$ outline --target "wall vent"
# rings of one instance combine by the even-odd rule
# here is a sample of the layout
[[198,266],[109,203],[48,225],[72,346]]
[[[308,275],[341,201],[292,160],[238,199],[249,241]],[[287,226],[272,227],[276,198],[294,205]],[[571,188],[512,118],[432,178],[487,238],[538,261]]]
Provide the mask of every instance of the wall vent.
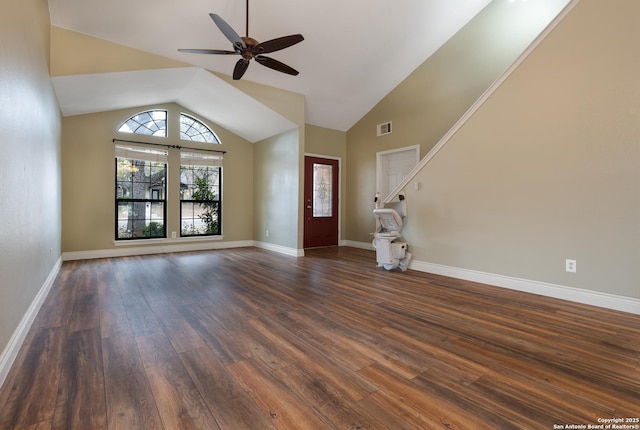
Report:
[[385,122],[387,123],[379,124],[377,126],[377,136],[381,136],[389,134],[392,132],[392,122]]

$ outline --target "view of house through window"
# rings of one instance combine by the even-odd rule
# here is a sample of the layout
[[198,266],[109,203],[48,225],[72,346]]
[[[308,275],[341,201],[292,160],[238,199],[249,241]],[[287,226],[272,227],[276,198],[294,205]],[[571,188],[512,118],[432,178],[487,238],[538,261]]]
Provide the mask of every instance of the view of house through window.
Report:
[[[115,224],[115,240],[159,238],[167,238],[167,186],[170,181],[167,170],[169,150],[178,150],[181,146],[166,144],[167,149],[157,149],[158,144],[147,144],[128,141],[116,145],[115,192],[116,207]],[[180,237],[221,235],[222,227],[221,209],[222,155],[194,148],[193,152],[180,151]],[[117,130],[121,132],[166,137],[168,117],[166,110],[151,110],[134,115],[121,124]],[[198,142],[220,144],[219,140],[213,131],[201,121],[182,112],[179,117],[180,129],[180,139]]]
[[167,152],[134,147],[116,146],[116,230],[115,235],[116,239],[132,239],[166,237],[165,227],[166,205]]

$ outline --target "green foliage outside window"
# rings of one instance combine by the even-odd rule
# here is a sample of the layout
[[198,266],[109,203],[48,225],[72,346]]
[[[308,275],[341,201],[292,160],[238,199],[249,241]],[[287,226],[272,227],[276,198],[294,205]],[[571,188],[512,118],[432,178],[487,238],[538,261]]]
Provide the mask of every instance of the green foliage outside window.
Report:
[[194,181],[195,188],[192,194],[192,199],[201,201],[200,205],[205,211],[197,216],[206,224],[206,234],[213,234],[218,232],[218,227],[217,212],[218,202],[213,200],[216,197],[210,186],[206,177],[196,177]]

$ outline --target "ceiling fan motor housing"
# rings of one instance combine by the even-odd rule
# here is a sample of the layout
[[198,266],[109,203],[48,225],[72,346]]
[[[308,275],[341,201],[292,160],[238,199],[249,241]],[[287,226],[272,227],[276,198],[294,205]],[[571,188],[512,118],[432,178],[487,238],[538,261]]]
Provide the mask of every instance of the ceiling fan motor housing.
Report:
[[255,55],[259,55],[265,49],[261,48],[258,48],[256,53],[255,47],[258,45],[258,41],[252,38],[248,37],[241,37],[247,48],[242,48],[239,53],[246,59],[252,59]]

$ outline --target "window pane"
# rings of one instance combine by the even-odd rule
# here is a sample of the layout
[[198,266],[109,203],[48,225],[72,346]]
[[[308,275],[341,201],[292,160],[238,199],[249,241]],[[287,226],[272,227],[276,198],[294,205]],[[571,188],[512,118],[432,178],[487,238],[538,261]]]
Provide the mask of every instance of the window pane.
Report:
[[320,164],[314,163],[313,170],[313,217],[332,217],[332,174],[333,166],[331,165]]
[[131,133],[166,137],[166,126],[167,112],[163,110],[151,110],[153,111],[142,112],[131,117],[119,127],[118,131],[126,133]]
[[221,235],[220,219],[221,215],[220,194],[220,181],[221,167],[181,165],[181,236],[212,235]]
[[118,210],[116,239],[152,238],[155,237],[165,237],[164,223],[164,202],[120,202],[117,203]]
[[146,205],[150,206],[149,215],[149,219],[151,222],[155,222],[164,224],[164,202],[153,202]]
[[125,158],[116,158],[116,188],[115,193],[117,210],[116,219],[116,239],[134,239],[143,238],[166,237],[165,226],[165,219],[166,209],[165,205],[166,185],[166,164],[162,163]]
[[210,143],[220,143],[214,132],[202,122],[186,114],[180,114],[180,138],[183,140],[189,140]]
[[217,200],[219,197],[219,190],[220,168],[208,166],[181,166],[181,200]]
[[130,227],[129,227],[132,220],[130,216],[133,212],[132,204],[125,202],[118,202],[117,219],[117,232],[116,237],[117,239],[128,238],[132,237]]
[[202,203],[194,202],[187,202],[183,201],[181,204],[181,236],[208,235],[220,235],[219,214],[219,202]]

